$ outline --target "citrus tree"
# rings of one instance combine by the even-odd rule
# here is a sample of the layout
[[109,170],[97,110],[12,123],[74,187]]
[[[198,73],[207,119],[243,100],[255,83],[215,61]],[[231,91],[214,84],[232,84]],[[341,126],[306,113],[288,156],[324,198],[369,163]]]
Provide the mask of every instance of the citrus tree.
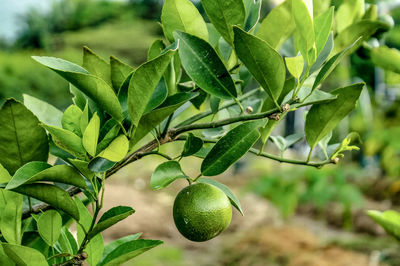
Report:
[[[261,0],[201,0],[202,5],[210,22],[208,24],[190,0],[166,0],[162,9],[161,22],[165,39],[156,40],[149,49],[147,61],[135,69],[112,56],[106,62],[86,46],[83,50],[83,62],[81,66],[58,58],[34,56],[34,60],[60,75],[70,83],[73,103],[63,112],[48,103],[25,94],[23,103],[12,99],[7,99],[0,109],[0,265],[80,265],[86,260],[90,265],[118,265],[162,243],[158,240],[139,239],[140,234],[128,235],[105,246],[102,235],[103,231],[133,214],[135,210],[129,206],[118,206],[105,211],[100,217],[106,180],[126,166],[146,156],[162,156],[167,160],[156,168],[150,180],[150,185],[153,190],[163,189],[173,182],[187,182],[188,186],[177,195],[173,210],[175,225],[186,238],[195,241],[206,241],[216,236],[229,226],[233,206],[242,214],[239,201],[228,187],[212,179],[226,170],[247,153],[284,163],[318,167],[338,162],[344,151],[358,149],[352,144],[358,137],[353,132],[340,143],[327,147],[331,132],[355,107],[365,83],[352,84],[339,88],[329,88],[329,92],[320,90],[322,84],[343,58],[357,49],[375,33],[389,29],[389,25],[377,18],[376,5],[365,6],[364,1],[343,1],[339,7],[330,6],[329,1],[315,1],[303,0],[288,0],[273,9],[263,21],[259,23]],[[294,136],[281,136],[273,138],[282,151],[281,156],[263,152],[271,133],[287,114],[301,108],[309,108],[303,132]],[[198,176],[189,176],[181,170],[180,158],[194,156],[203,158]],[[290,146],[304,138],[311,149],[303,158],[285,158],[284,151]],[[180,156],[173,158],[159,151],[160,146],[172,142],[185,142]],[[316,148],[324,150],[325,158],[321,160],[312,155]],[[71,224],[77,224],[77,240],[71,233]],[[49,153],[56,158],[49,163]]]

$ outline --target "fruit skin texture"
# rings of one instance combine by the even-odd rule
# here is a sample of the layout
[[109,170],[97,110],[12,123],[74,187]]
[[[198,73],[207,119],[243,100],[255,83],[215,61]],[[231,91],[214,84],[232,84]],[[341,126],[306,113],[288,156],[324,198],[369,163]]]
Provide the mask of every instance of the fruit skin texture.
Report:
[[175,224],[180,233],[189,240],[197,242],[207,241],[217,236],[229,226],[232,216],[232,207],[230,201],[223,191],[213,185],[202,183],[196,183],[181,190],[176,197],[173,208],[173,215]]

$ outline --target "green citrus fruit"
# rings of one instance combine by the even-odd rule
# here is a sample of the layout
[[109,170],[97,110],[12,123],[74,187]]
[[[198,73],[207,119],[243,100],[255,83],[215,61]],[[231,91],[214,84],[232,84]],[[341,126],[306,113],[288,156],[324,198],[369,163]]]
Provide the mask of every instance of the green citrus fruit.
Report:
[[173,215],[175,224],[180,233],[185,237],[190,240],[198,242],[210,240],[215,237],[227,228],[231,222],[232,214],[232,207],[230,201],[223,191],[216,187],[215,186],[203,183],[196,183],[185,188],[179,192],[174,202],[173,211]]

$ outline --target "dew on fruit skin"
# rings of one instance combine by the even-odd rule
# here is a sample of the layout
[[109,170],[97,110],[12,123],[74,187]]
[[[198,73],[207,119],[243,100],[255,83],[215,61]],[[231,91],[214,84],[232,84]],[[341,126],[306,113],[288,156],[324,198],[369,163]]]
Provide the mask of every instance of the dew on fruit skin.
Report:
[[188,224],[189,223],[189,219],[185,218],[184,219],[185,224]]

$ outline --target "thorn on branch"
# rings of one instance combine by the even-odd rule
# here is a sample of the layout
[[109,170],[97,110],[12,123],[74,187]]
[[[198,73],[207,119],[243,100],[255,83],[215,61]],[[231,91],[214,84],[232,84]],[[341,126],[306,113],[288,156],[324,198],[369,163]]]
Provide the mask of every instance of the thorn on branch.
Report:
[[277,121],[279,121],[281,117],[281,113],[275,113],[277,114],[273,114],[269,116],[269,119]]

